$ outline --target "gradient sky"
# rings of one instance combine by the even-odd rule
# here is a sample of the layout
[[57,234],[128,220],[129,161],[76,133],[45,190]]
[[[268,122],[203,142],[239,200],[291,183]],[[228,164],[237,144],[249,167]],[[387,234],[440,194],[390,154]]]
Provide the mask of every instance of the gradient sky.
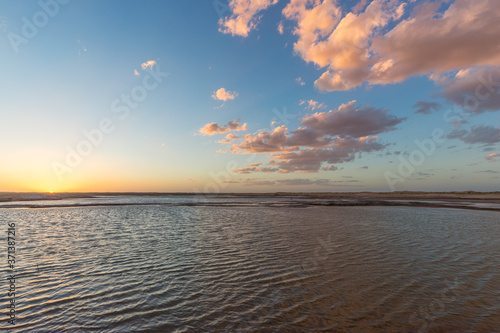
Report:
[[492,191],[500,189],[500,2],[496,0],[414,1],[380,0],[280,0],[152,1],[52,0],[28,1],[0,0],[0,154],[0,191],[177,191],[214,192],[414,190],[433,191],[465,190]]

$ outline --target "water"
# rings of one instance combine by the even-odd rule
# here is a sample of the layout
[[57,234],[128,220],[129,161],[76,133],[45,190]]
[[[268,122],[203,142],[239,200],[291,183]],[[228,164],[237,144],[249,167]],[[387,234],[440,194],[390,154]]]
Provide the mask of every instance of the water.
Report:
[[[12,208],[0,209],[1,226],[7,234],[7,223],[16,222],[16,326],[10,326],[5,309],[0,317],[0,327],[11,331],[56,332],[98,331],[113,332],[300,332],[315,331],[338,332],[498,332],[500,325],[500,213],[441,208],[387,207],[305,207],[289,204],[286,198],[209,198],[210,205],[193,206],[194,197],[128,197],[76,199],[57,202],[68,206],[42,209]],[[9,284],[7,280],[0,285],[2,308],[6,309]],[[6,265],[7,243],[1,251],[3,275],[7,277],[11,272]],[[79,207],[74,205],[91,203],[105,205]],[[116,203],[141,205],[107,206]]]

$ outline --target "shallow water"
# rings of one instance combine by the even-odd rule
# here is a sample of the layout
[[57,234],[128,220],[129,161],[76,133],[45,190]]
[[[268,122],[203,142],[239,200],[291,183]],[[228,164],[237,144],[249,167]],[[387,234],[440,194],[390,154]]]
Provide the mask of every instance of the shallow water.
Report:
[[[341,332],[496,332],[500,326],[500,212],[404,207],[279,207],[279,198],[234,198],[230,206],[176,206],[148,205],[46,208],[42,209],[0,208],[0,222],[6,234],[9,222],[16,222],[16,326],[10,326],[7,315],[0,317],[0,327],[18,331],[58,332],[93,331],[120,332],[132,331],[185,332],[295,332],[318,331]],[[124,197],[125,203],[182,203],[194,199],[185,197],[145,198]],[[116,198],[67,200],[73,203],[116,202]],[[0,288],[6,306],[9,285],[7,279]],[[3,243],[2,262],[6,262],[7,244]],[[3,276],[13,274],[4,263]],[[211,201],[228,202],[227,198],[212,198]],[[278,205],[269,207],[270,200]]]

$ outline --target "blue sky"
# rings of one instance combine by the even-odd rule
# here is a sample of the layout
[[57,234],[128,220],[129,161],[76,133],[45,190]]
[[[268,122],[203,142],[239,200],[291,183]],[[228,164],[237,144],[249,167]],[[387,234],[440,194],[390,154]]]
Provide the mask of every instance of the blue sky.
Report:
[[[500,15],[499,3],[492,0],[439,2],[381,0],[367,1],[299,0],[221,1],[23,1],[0,1],[0,90],[0,151],[4,157],[0,169],[0,191],[160,191],[213,192],[449,190],[498,191],[500,172],[499,84],[500,80],[500,30],[495,23]],[[127,94],[137,97],[132,108],[123,101]],[[416,144],[416,140],[430,144],[428,152]],[[128,108],[127,116],[117,110],[117,106]],[[442,131],[438,139],[431,139],[435,130]],[[83,132],[94,133],[94,144]]]

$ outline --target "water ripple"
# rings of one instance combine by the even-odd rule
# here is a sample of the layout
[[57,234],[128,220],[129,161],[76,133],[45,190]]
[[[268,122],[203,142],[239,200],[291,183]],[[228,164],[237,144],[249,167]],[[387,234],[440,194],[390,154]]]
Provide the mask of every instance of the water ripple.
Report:
[[[17,323],[10,331],[69,332],[83,331],[234,332],[318,331],[335,332],[493,332],[500,326],[500,297],[500,226],[497,212],[401,207],[341,207],[277,208],[259,197],[250,208],[240,201],[227,206],[179,206],[172,200],[171,205],[109,206],[36,209],[0,209],[0,220],[16,222],[19,233],[16,248],[19,264],[17,275]],[[0,318],[0,326],[7,327],[7,316]]]

